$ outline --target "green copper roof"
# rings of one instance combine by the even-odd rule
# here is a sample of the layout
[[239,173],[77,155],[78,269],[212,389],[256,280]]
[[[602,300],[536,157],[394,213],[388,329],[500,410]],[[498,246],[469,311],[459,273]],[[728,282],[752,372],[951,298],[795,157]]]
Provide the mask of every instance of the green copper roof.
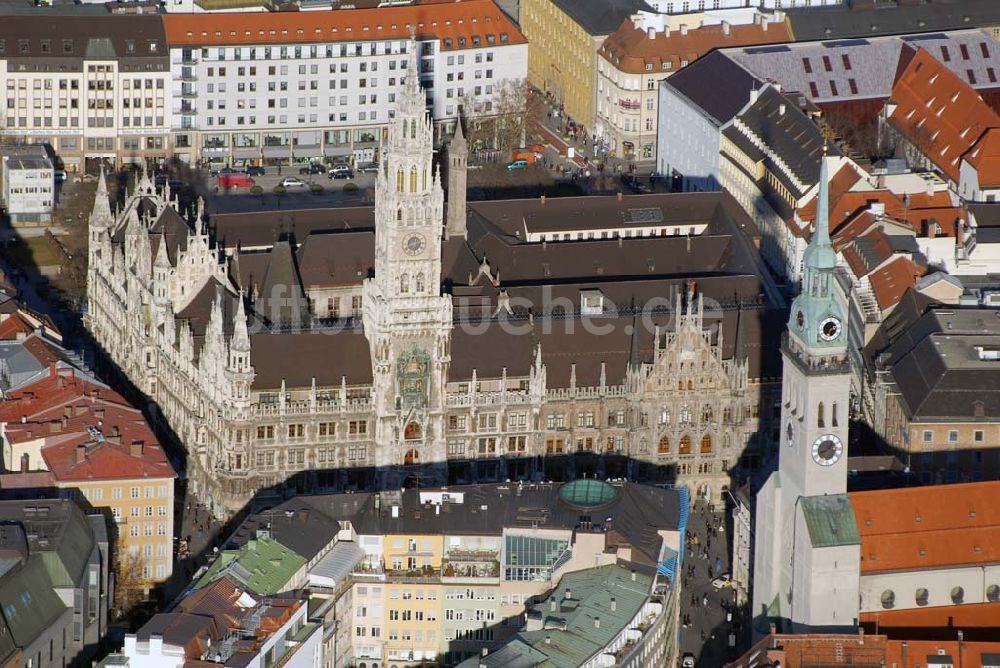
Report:
[[802,497],[800,504],[813,547],[828,547],[859,544],[860,540],[857,530],[853,508],[846,494]]
[[793,302],[788,329],[810,348],[829,348],[844,347],[846,340],[846,321],[834,297],[836,282],[834,272],[837,262],[837,256],[831,244],[829,232],[829,179],[828,160],[825,155],[821,159],[815,231],[805,252],[801,291]]
[[204,575],[196,582],[195,589],[199,589],[211,583],[223,575],[228,575],[242,584],[251,591],[260,595],[271,595],[287,590],[293,577],[305,563],[305,559],[275,540],[267,538],[248,541],[241,549],[223,551]]
[[571,505],[584,508],[591,508],[605,505],[614,500],[617,494],[613,486],[603,481],[595,479],[581,479],[563,485],[559,491],[560,498],[565,502]]
[[[538,631],[522,632],[505,647],[547,668],[577,668],[610,643],[637,614],[645,603],[652,585],[652,576],[636,573],[636,580],[632,582],[630,569],[617,565],[607,565],[566,574],[546,599],[534,605],[529,614],[540,615],[547,628]],[[573,594],[570,600],[564,599],[567,589]],[[557,609],[552,612],[550,603],[556,601]],[[616,602],[615,611],[611,610],[611,598]],[[544,655],[545,661],[539,661],[539,654]],[[595,619],[600,619],[599,626],[595,626]]]

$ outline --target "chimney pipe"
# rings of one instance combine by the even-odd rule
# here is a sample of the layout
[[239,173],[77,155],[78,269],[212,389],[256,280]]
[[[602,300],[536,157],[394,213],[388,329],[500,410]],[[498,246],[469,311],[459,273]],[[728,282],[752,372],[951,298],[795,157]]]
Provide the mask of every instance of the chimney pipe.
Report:
[[731,24],[727,21],[722,21],[722,30],[724,35],[729,36],[731,33]]
[[647,35],[648,39],[652,40],[655,39],[656,35],[656,31],[655,27],[649,27],[647,30]]
[[76,447],[76,455],[75,459],[77,464],[83,463],[86,458],[86,446],[81,445]]
[[688,33],[688,26],[685,24],[681,24],[679,27],[681,35],[685,37]]
[[564,595],[564,599],[568,600],[572,599],[572,596],[571,591],[568,587],[565,591]]
[[600,618],[595,616],[594,621],[594,625],[595,629],[599,629],[600,627]]
[[633,570],[631,570],[631,581],[634,582],[636,581],[636,572],[633,568]]
[[783,116],[785,114],[786,110],[786,106],[784,103],[780,103],[782,104],[779,104],[779,116]]
[[614,613],[617,609],[617,604],[616,599],[617,598],[613,597],[610,600],[610,610]]

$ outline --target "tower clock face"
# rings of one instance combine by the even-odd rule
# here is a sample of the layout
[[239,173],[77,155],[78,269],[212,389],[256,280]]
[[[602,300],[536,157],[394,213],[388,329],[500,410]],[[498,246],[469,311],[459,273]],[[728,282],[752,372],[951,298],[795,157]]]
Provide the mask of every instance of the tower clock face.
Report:
[[404,239],[403,246],[404,251],[409,255],[414,256],[420,254],[424,249],[426,245],[426,242],[423,236],[419,234],[413,234]]
[[817,438],[814,442],[812,448],[812,458],[819,466],[831,466],[837,462],[843,456],[843,444],[838,436],[831,434],[825,434]]
[[825,341],[833,341],[839,338],[843,329],[840,320],[834,317],[828,317],[820,324],[820,337]]

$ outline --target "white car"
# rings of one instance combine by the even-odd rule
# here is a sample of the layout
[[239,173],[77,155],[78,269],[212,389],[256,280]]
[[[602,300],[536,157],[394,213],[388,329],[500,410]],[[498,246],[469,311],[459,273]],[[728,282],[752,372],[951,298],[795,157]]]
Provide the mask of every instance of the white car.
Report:
[[730,574],[724,574],[712,580],[712,586],[717,589],[722,589],[728,587],[732,585],[732,580]]
[[284,177],[280,183],[280,185],[286,188],[291,188],[306,187],[307,183],[301,179],[294,176]]

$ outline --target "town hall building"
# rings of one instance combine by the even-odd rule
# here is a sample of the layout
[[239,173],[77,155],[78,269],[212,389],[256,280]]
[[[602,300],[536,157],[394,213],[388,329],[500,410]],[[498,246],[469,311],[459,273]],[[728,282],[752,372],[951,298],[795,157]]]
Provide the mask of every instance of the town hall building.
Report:
[[780,359],[764,339],[786,319],[781,297],[760,263],[753,223],[726,192],[466,202],[466,145],[460,126],[447,149],[446,176],[435,161],[432,126],[417,78],[407,76],[390,128],[375,187],[375,207],[207,215],[200,204],[191,220],[179,213],[167,187],[159,191],[144,172],[121,206],[113,210],[102,178],[90,223],[87,326],[112,361],[150,398],[188,450],[188,476],[195,491],[221,517],[237,512],[253,494],[289,483],[316,490],[592,475],[604,477],[658,476],[712,498],[759,463],[778,436],[777,409]]

